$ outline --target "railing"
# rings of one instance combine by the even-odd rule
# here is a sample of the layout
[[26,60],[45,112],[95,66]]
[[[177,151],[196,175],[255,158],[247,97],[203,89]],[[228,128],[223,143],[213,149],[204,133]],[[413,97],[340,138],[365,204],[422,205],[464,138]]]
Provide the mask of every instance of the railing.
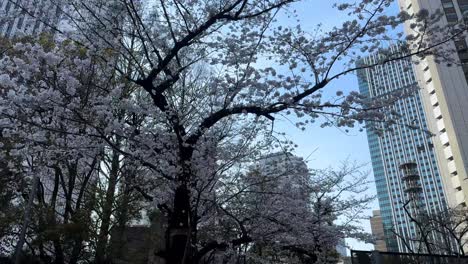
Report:
[[351,263],[354,264],[468,264],[468,256],[443,255],[429,254],[413,254],[409,253],[389,252],[367,251],[351,250]]

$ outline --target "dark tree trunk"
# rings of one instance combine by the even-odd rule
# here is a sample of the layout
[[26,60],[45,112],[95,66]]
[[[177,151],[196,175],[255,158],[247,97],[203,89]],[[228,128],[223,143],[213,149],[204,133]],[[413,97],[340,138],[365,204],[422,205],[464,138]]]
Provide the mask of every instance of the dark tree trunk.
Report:
[[191,217],[190,212],[190,193],[186,185],[182,184],[175,190],[174,205],[173,212],[168,222],[168,247],[167,264],[187,264],[192,262],[192,254],[190,236],[190,222]]
[[[57,165],[55,169],[55,173],[54,186],[53,190],[50,204],[49,213],[47,216],[48,225],[52,227],[57,227],[56,218],[56,205],[58,193],[61,177],[62,172],[58,165]],[[59,237],[52,239],[54,250],[55,257],[54,264],[61,264],[65,263],[63,250],[60,239]],[[65,213],[66,215],[69,208],[66,208]],[[61,234],[55,234],[59,236]]]
[[99,231],[98,240],[96,248],[96,252],[95,257],[96,263],[104,263],[106,256],[106,251],[110,229],[111,223],[111,218],[113,206],[115,199],[115,192],[117,184],[120,166],[119,161],[119,153],[114,149],[112,153],[111,165],[111,169],[109,173],[109,178],[108,187],[106,192],[104,204],[102,213],[101,224]]
[[69,262],[69,264],[75,264],[78,262],[80,254],[81,254],[82,244],[82,239],[80,238],[76,238],[74,241],[72,250]]
[[169,216],[168,222],[167,239],[167,264],[188,264],[193,262],[194,250],[192,246],[192,223],[193,219],[191,209],[189,183],[191,179],[191,163],[192,155],[194,150],[193,145],[185,146],[185,143],[179,142],[179,163],[182,169],[176,180],[178,185],[175,191],[174,198],[173,208],[172,212]]
[[55,254],[55,259],[54,264],[63,264],[65,263],[63,249],[61,245],[60,241],[57,237],[57,239],[54,239],[53,242]]

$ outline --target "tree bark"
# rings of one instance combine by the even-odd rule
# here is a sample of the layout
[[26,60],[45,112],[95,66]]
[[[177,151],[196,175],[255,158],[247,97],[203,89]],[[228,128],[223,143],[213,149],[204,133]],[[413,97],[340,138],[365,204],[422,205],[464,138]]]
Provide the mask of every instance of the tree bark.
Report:
[[55,238],[53,241],[53,244],[55,253],[55,257],[54,264],[64,264],[64,254],[63,249],[61,245],[60,240],[59,238]]
[[178,186],[175,192],[174,201],[174,209],[168,224],[168,247],[167,264],[186,264],[191,263],[192,259],[190,232],[190,194],[187,185],[183,184]]
[[105,197],[105,200],[102,212],[101,225],[99,231],[98,240],[96,248],[96,252],[95,257],[96,263],[104,263],[106,256],[106,249],[108,241],[109,232],[110,232],[111,219],[113,204],[115,200],[115,192],[117,184],[120,166],[119,161],[119,153],[115,150],[112,151],[111,165],[111,169],[109,173],[109,177],[108,186]]
[[78,238],[74,240],[72,251],[69,262],[71,264],[75,264],[78,262],[80,253],[81,253],[82,241],[82,239]]

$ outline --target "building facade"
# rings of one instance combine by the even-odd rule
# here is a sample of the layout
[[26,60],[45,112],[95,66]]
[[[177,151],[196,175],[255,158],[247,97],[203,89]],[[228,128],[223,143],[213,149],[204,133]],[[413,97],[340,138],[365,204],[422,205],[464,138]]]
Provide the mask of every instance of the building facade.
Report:
[[[417,82],[409,60],[399,60],[358,71],[358,80],[360,91],[370,99],[384,98],[393,92],[397,92],[403,89],[414,90],[411,95],[398,100],[388,108],[400,115],[399,123],[410,125],[421,129],[415,129],[405,125],[395,125],[392,130],[384,130],[379,133],[368,127],[367,132],[371,158],[381,215],[386,246],[388,251],[395,251],[408,252],[403,239],[409,240],[417,236],[416,228],[410,221],[403,207],[410,198],[405,190],[405,185],[400,165],[409,162],[417,163],[418,172],[420,177],[419,183],[423,190],[419,198],[422,209],[428,212],[436,212],[446,208],[446,200],[434,149],[431,135],[426,132],[427,124],[421,98],[421,91],[417,88]],[[379,54],[374,54],[363,59],[360,63],[365,64],[373,64],[378,62],[381,58]],[[399,52],[398,46],[390,46],[390,52]]]
[[51,0],[0,0],[0,37],[11,38],[25,36],[36,35],[42,32],[50,30],[50,26],[55,26],[58,22],[60,9],[58,0],[53,1]]
[[373,214],[370,220],[372,235],[374,239],[374,246],[375,250],[383,252],[387,252],[387,245],[386,247],[384,228],[381,215],[380,214],[380,210],[373,210]]
[[306,162],[300,157],[298,157],[288,152],[277,152],[265,156],[256,163],[251,169],[258,172],[261,179],[252,178],[251,180],[263,182],[255,188],[261,188],[261,191],[268,190],[287,190],[287,196],[292,199],[301,204],[295,204],[304,208],[309,207],[308,201],[311,193],[307,187],[309,182],[309,171]]
[[[466,206],[468,194],[468,181],[466,181],[468,170],[468,87],[467,83],[468,69],[468,51],[466,41],[463,40],[445,44],[457,49],[459,54],[453,54],[460,63],[450,67],[442,63],[436,63],[433,57],[427,57],[415,66],[416,77],[422,88],[422,99],[428,119],[428,128],[436,134],[434,142],[436,154],[447,195],[448,202],[451,207]],[[431,13],[437,10],[443,10],[445,16],[439,23],[444,26],[466,21],[468,16],[468,0],[399,0],[400,8],[408,13],[413,14],[423,9],[427,10]],[[409,22],[405,27],[407,33],[411,30]]]

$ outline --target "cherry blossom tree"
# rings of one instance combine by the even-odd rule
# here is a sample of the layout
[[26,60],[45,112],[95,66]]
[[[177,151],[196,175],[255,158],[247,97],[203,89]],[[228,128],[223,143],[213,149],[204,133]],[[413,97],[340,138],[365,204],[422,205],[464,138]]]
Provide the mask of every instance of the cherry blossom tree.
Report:
[[466,256],[465,250],[466,246],[466,237],[468,232],[467,221],[467,210],[461,207],[451,208],[447,208],[441,211],[433,212],[427,212],[422,210],[419,212],[414,212],[408,209],[410,202],[406,202],[404,205],[405,212],[416,229],[415,234],[408,235],[401,232],[395,227],[391,232],[400,239],[407,250],[412,253],[424,253],[446,255]]
[[[276,153],[272,156],[268,156],[251,168],[244,177],[242,184],[236,188],[232,188],[212,198],[210,202],[216,210],[210,216],[208,228],[216,230],[218,235],[226,240],[226,234],[237,233],[238,240],[231,242],[235,243],[250,239],[251,245],[236,244],[237,252],[232,252],[224,257],[238,258],[242,257],[249,263],[257,263],[281,261],[288,263],[335,263],[338,259],[336,245],[346,237],[364,240],[368,239],[357,222],[365,218],[363,212],[374,198],[365,194],[368,189],[366,174],[361,171],[361,166],[347,162],[343,163],[340,168],[309,171],[304,163],[289,154]],[[213,242],[209,246],[218,246],[221,251],[228,244],[220,245]]]
[[[462,24],[442,29],[437,22],[443,18],[442,13],[428,14],[425,10],[415,15],[404,13],[388,15],[386,11],[392,0],[369,0],[335,6],[341,11],[348,12],[349,20],[329,30],[319,28],[312,34],[297,27],[286,26],[276,19],[278,14],[291,7],[293,0],[163,1],[102,1],[98,0],[86,1],[71,0],[56,2],[62,12],[63,26],[49,25],[55,33],[55,42],[48,46],[20,42],[8,48],[20,55],[1,54],[0,75],[2,94],[0,113],[4,134],[18,142],[14,152],[26,166],[25,175],[49,175],[58,161],[74,166],[81,176],[98,172],[104,155],[110,155],[110,166],[102,173],[109,173],[108,182],[96,245],[95,261],[99,263],[104,261],[113,203],[123,158],[132,166],[141,168],[153,184],[133,184],[130,188],[157,205],[168,217],[166,252],[159,254],[168,263],[197,263],[220,247],[234,248],[251,245],[255,237],[241,232],[203,238],[198,232],[204,224],[199,220],[207,213],[214,213],[203,201],[240,180],[232,172],[235,167],[244,167],[264,150],[277,147],[293,148],[289,141],[279,141],[274,132],[274,120],[281,115],[295,114],[298,127],[305,128],[308,123],[327,118],[322,126],[354,127],[368,121],[391,125],[396,121],[384,110],[399,94],[380,100],[370,101],[356,92],[345,94],[339,91],[334,98],[322,98],[322,91],[335,80],[357,70],[411,57],[419,60],[427,56],[436,56],[441,62],[453,61],[446,43],[464,36],[466,29]],[[402,53],[382,53],[381,60],[372,65],[355,65],[359,57],[376,51],[390,41],[404,41]],[[320,229],[324,236],[318,237],[326,248],[331,246],[335,225],[305,225],[299,218],[288,218],[301,228]],[[406,36],[392,31],[404,22],[410,22],[415,34]],[[312,191],[316,193],[334,192],[324,178]],[[217,217],[235,218],[224,207],[218,206]],[[288,204],[272,204],[270,210],[280,210]],[[315,205],[328,201],[325,194]],[[26,6],[19,9],[33,16]]]

